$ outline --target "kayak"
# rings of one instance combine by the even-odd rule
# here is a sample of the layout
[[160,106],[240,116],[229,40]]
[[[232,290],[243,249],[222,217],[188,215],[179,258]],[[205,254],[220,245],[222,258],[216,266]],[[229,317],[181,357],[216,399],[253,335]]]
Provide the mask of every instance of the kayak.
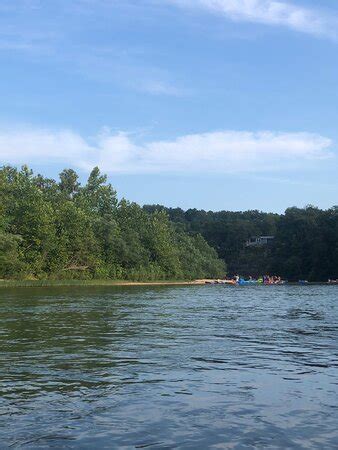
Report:
[[256,285],[261,284],[256,280],[247,280],[241,279],[238,281],[238,285],[241,286],[252,285]]

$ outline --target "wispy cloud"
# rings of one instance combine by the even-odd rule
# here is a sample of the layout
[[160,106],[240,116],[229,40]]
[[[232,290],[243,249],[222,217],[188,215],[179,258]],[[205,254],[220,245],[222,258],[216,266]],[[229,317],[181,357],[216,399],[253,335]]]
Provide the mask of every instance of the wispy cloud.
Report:
[[[0,34],[0,55],[10,53],[15,57],[29,56],[31,62],[39,64],[51,63],[66,72],[123,89],[153,96],[170,96],[175,97],[187,95],[188,91],[175,80],[175,75],[167,64],[152,61],[152,46],[146,46],[139,42],[121,40],[118,35],[113,34],[114,24],[118,22],[117,15],[121,14],[123,18],[131,16],[146,17],[147,13],[144,9],[146,2],[135,3],[124,0],[75,0],[71,2],[67,0],[59,0],[58,14],[53,14],[53,7],[40,0],[0,0]],[[92,36],[92,39],[83,39],[84,35]]]
[[319,10],[308,8],[289,2],[269,0],[167,0],[165,2],[183,7],[196,8],[201,8],[216,14],[221,14],[233,21],[238,21],[258,23],[275,26],[284,26],[299,32],[309,33],[314,35],[321,36],[320,35],[333,38],[337,38],[337,32],[338,18]]
[[28,36],[20,37],[22,36],[17,36],[7,35],[0,32],[0,51],[7,51],[11,52],[16,51],[16,52],[33,54],[38,55],[45,55],[51,52],[50,40],[50,36],[46,35],[38,39],[33,39]]
[[222,131],[182,136],[172,141],[153,141],[138,143],[138,139],[122,132],[113,133],[105,129],[93,139],[87,139],[72,131],[65,130],[57,131],[33,129],[22,129],[0,130],[0,160],[1,164],[44,163],[57,162],[87,171],[95,165],[99,165],[101,169],[109,173],[239,173],[275,171],[293,168],[305,168],[319,164],[321,160],[333,157],[331,140],[320,135],[309,133],[281,133],[268,131],[256,132]]
[[182,89],[177,87],[173,84],[164,81],[158,80],[145,79],[141,81],[141,83],[136,84],[132,84],[132,87],[136,90],[154,95],[162,95],[178,97],[186,95],[189,92],[185,89]]
[[171,96],[176,97],[189,95],[190,91],[179,85],[179,84],[168,70],[154,66],[149,63],[145,65],[142,61],[145,52],[136,47],[130,47],[126,49],[117,47],[105,48],[107,47],[96,48],[89,47],[86,52],[81,52],[81,57],[76,58],[78,49],[74,49],[72,54],[67,55],[67,60],[71,66],[72,62],[77,59],[76,63],[72,65],[72,70],[84,77],[107,84],[114,84],[126,89],[155,96]]

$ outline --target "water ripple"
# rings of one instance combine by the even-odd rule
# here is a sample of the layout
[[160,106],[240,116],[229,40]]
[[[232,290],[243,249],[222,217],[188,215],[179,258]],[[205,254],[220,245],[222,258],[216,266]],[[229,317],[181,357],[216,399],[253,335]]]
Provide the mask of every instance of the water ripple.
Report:
[[191,449],[298,448],[303,449],[338,448],[338,307],[338,291],[335,287],[307,286],[256,287],[244,289],[221,286],[196,287],[24,289],[1,290],[0,365],[1,375],[0,396],[0,440],[2,448],[122,448]]

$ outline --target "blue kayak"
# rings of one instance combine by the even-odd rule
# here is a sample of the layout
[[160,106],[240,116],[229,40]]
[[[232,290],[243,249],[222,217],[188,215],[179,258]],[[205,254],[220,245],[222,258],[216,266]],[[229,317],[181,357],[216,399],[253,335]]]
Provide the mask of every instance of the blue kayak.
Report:
[[260,283],[256,280],[248,280],[241,279],[238,281],[238,285],[240,286],[251,285],[257,285]]

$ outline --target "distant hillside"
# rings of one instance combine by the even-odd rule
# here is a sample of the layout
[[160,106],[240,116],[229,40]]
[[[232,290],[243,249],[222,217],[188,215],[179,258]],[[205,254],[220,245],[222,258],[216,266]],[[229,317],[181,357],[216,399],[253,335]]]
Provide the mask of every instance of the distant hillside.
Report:
[[[148,212],[165,211],[169,217],[179,228],[192,233],[200,233],[226,263],[230,274],[239,273],[243,275],[258,275],[266,273],[273,273],[278,274],[290,280],[307,279],[315,281],[324,281],[329,278],[334,279],[338,278],[338,206],[334,207],[328,210],[321,210],[312,206],[301,209],[293,207],[288,209],[281,215],[256,211],[236,212],[224,211],[216,212],[191,209],[184,211],[179,208],[169,208],[159,205],[145,205],[144,210]],[[246,247],[246,241],[255,236],[267,236],[275,236],[272,245]]]

